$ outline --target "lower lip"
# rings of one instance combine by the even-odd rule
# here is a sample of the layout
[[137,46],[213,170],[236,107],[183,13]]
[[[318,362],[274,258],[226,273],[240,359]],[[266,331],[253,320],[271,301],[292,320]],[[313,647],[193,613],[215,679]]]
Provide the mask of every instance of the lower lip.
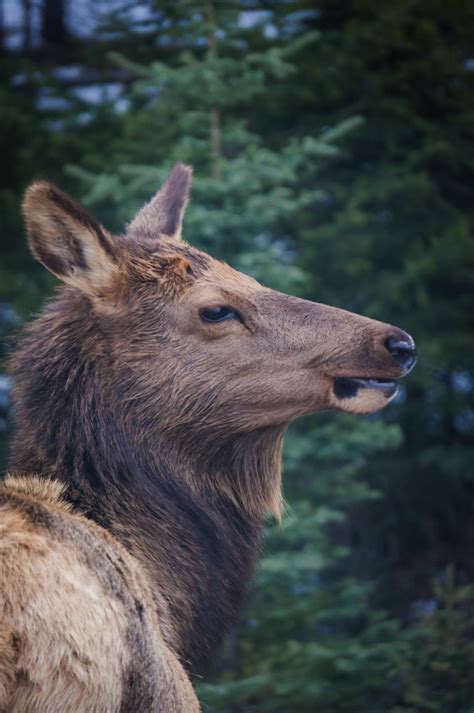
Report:
[[356,396],[359,389],[368,389],[380,392],[388,398],[394,396],[398,389],[397,384],[393,381],[382,381],[374,379],[355,378],[343,377],[338,377],[334,379],[334,393],[339,398],[350,398]]

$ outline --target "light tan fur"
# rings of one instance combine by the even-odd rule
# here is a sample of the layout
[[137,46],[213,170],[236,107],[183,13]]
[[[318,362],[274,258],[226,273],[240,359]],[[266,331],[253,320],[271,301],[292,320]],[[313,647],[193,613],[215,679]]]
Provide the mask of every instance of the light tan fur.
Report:
[[[157,687],[151,694],[149,710],[167,713],[178,711],[198,711],[199,707],[190,683],[180,664],[163,641],[146,580],[133,558],[101,528],[77,513],[61,498],[64,487],[59,482],[26,477],[7,477],[1,486],[0,519],[0,590],[1,594],[0,663],[0,709],[6,713],[111,713],[120,710],[128,681],[124,674],[130,667],[133,651],[130,646],[130,613],[121,595],[113,596],[116,585],[107,579],[117,576],[113,569],[98,571],[102,560],[118,559],[127,574],[127,585],[137,600],[144,600],[145,627],[151,635],[151,661],[137,661],[139,666],[153,665]],[[89,535],[85,543],[89,557],[97,557],[97,570],[92,569],[86,555],[77,544],[84,538],[84,530]],[[64,536],[67,531],[74,541]]]

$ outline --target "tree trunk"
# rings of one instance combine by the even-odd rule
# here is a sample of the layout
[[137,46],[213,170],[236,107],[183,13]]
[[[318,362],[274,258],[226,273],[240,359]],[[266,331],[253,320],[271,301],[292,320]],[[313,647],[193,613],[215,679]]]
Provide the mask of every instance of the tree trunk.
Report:
[[67,30],[65,22],[65,5],[64,0],[44,0],[42,10],[42,39],[44,43],[51,44],[64,44],[67,40]]
[[[211,171],[213,179],[219,179],[221,174],[221,113],[219,107],[211,106],[209,114],[209,122],[210,142],[212,158],[212,167]],[[212,0],[207,1],[205,7],[205,11],[208,28],[208,47],[210,51],[217,55],[217,47],[216,34],[217,24],[215,14],[215,9]]]
[[5,32],[4,11],[4,5],[3,0],[0,0],[0,54],[5,50]]
[[31,0],[23,0],[22,4],[23,16],[23,34],[22,41],[23,45],[23,49],[26,53],[31,49],[32,43],[32,35],[31,37],[32,29],[31,4]]

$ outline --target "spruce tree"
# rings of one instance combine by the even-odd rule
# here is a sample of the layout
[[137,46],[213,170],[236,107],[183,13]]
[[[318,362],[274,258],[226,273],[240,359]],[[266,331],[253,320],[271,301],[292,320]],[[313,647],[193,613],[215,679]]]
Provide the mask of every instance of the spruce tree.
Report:
[[20,194],[27,181],[40,176],[51,177],[87,203],[107,226],[118,231],[157,187],[174,161],[185,160],[196,168],[192,199],[185,223],[186,238],[276,288],[360,312],[406,327],[417,339],[421,357],[397,404],[368,420],[329,413],[305,419],[290,429],[285,450],[285,489],[289,508],[283,524],[269,524],[263,556],[249,603],[213,671],[198,687],[209,711],[285,711],[425,713],[470,713],[474,705],[473,669],[472,506],[473,389],[472,338],[473,213],[472,190],[473,101],[472,42],[474,19],[471,4],[400,0],[384,5],[371,0],[311,3],[303,0],[217,2],[128,1],[110,14],[83,55],[84,66],[126,77],[118,102],[111,98],[94,107],[57,82],[57,92],[69,108],[59,117],[38,112],[33,96],[14,88],[11,78],[25,67],[5,65],[3,136],[8,159],[0,192],[3,234],[0,297],[18,314],[28,311],[52,285],[27,261],[19,214]]
[[[303,244],[308,217],[325,207],[329,194],[319,177],[322,170],[340,155],[339,141],[357,132],[362,119],[348,113],[324,131],[268,132],[258,111],[283,99],[301,79],[296,59],[320,40],[317,32],[303,32],[299,24],[285,34],[269,38],[263,32],[243,27],[238,11],[207,2],[190,17],[184,13],[180,30],[181,44],[172,58],[158,59],[146,65],[115,51],[109,59],[137,76],[131,110],[124,118],[124,128],[102,172],[72,165],[68,172],[79,179],[85,201],[109,223],[126,221],[164,178],[167,168],[178,159],[195,167],[192,200],[184,222],[187,239],[278,289],[311,296],[313,277],[298,258],[298,246]],[[401,438],[399,427],[345,418],[328,422],[318,417],[289,433],[285,458],[286,480],[290,511],[282,528],[274,524],[267,531],[266,549],[249,606],[213,674],[216,682],[200,686],[201,698],[214,710],[330,710],[354,710],[347,706],[357,698],[361,707],[369,705],[371,687],[381,696],[397,644],[398,626],[368,607],[369,588],[346,576],[346,562],[349,552],[347,512],[356,503],[377,497],[360,476],[370,456],[397,446]],[[369,660],[374,667],[368,682],[362,678]],[[341,675],[344,697],[333,681]],[[174,13],[169,26],[178,22]]]

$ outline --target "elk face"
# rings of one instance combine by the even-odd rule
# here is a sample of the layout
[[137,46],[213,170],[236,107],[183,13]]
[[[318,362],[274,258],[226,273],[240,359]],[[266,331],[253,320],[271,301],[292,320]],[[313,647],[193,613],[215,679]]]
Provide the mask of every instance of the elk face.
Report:
[[266,426],[283,425],[301,415],[329,408],[367,414],[386,406],[397,393],[396,380],[408,373],[416,362],[413,338],[398,328],[338,309],[285,295],[269,289],[179,240],[182,218],[188,195],[191,170],[178,164],[157,196],[140,211],[124,236],[113,238],[76,204],[50,184],[34,184],[27,193],[24,206],[30,243],[35,256],[51,271],[89,300],[91,313],[102,325],[99,338],[108,340],[107,351],[111,366],[110,379],[116,379],[127,403],[139,403],[149,425],[159,421],[162,428],[187,427],[190,433],[252,431]]
[[189,345],[188,363],[198,367],[201,378],[219,382],[219,396],[224,408],[230,409],[233,421],[251,427],[289,422],[298,416],[329,408],[335,408],[355,413],[371,413],[385,407],[397,393],[397,380],[411,370],[415,362],[415,349],[413,339],[400,329],[338,309],[296,298],[265,288],[225,266],[212,261],[208,270],[171,309],[172,319]]

